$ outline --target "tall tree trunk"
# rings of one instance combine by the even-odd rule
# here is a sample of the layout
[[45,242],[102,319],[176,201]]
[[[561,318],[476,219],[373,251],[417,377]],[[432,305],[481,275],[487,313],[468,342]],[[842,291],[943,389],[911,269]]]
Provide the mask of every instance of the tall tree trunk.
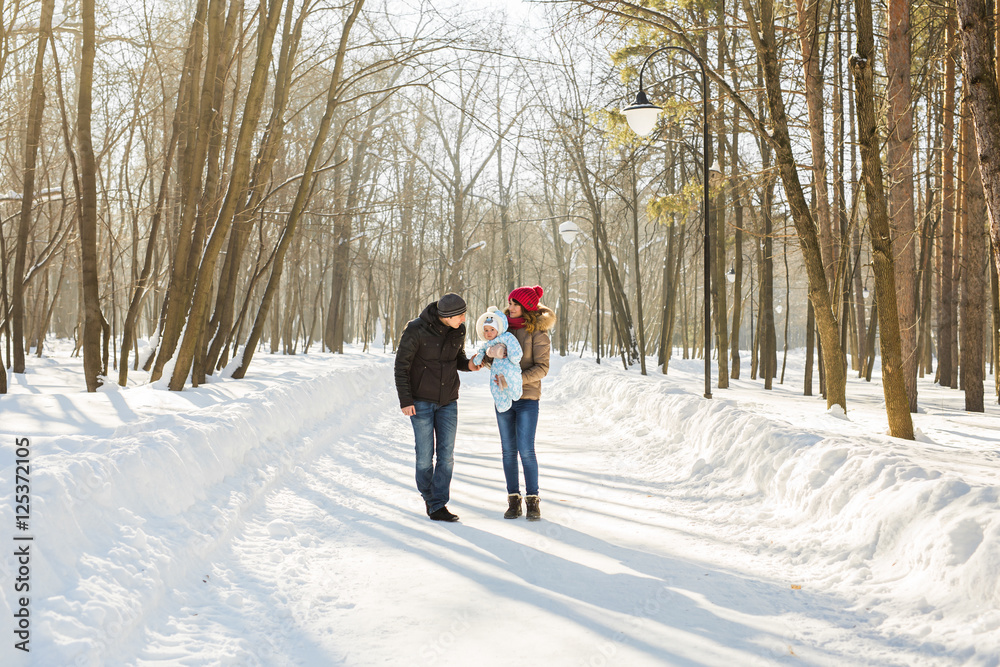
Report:
[[[671,214],[670,245],[667,256],[670,260],[665,268],[665,274],[669,271],[669,289],[665,290],[664,334],[661,343],[663,350],[663,373],[666,375],[672,352],[674,333],[677,317],[677,308],[678,298],[683,299],[683,294],[681,288],[681,267],[684,257],[685,226],[676,224],[676,214]],[[683,343],[686,357],[686,339]]]
[[[734,212],[734,262],[733,303],[731,345],[731,370],[730,375],[731,379],[739,379],[741,362],[740,353],[740,330],[742,323],[743,267],[743,202],[739,192],[731,188]],[[735,155],[730,173],[735,177],[737,160]],[[733,147],[738,145],[738,130],[734,130],[733,141]],[[738,125],[738,116],[734,123]]]
[[[844,75],[845,50],[841,35],[843,20],[841,3],[836,3],[832,9],[837,17],[833,38],[833,57],[835,64],[835,83],[833,87],[832,115],[834,148],[832,169],[835,209],[831,214],[838,221],[841,259],[839,264],[845,268],[845,273],[842,277],[841,326],[841,342],[846,352],[850,349],[852,371],[861,367],[861,356],[857,323],[857,302],[860,298],[861,286],[857,247],[852,238],[852,231],[856,232],[857,228],[848,209],[846,197],[845,160],[847,145],[845,140]],[[857,199],[857,188],[852,188],[852,213]]]
[[103,327],[103,316],[101,312],[98,277],[97,232],[97,167],[93,149],[91,129],[93,72],[96,52],[95,17],[95,0],[82,0],[82,50],[79,85],[78,124],[77,130],[80,155],[80,174],[81,190],[78,194],[80,205],[79,212],[81,256],[81,281],[83,293],[84,326],[83,333],[83,361],[86,384],[89,392],[95,392],[102,384],[99,377],[102,373],[101,338]]
[[818,27],[822,3],[818,0],[795,0],[798,18],[798,32],[803,61],[804,87],[809,119],[809,130],[812,152],[816,222],[819,228],[819,239],[827,280],[830,284],[834,284],[836,237],[834,233],[833,218],[830,205],[826,156],[826,136],[827,128],[824,116],[824,81],[821,70],[821,55],[819,45],[820,31]]
[[670,336],[670,311],[672,296],[675,291],[672,272],[674,255],[676,251],[675,242],[675,216],[671,213],[670,224],[667,230],[667,246],[662,269],[661,320],[660,337],[658,349],[658,364],[662,366],[662,372],[666,374],[669,362],[672,343]]
[[[970,127],[970,131],[963,130],[963,142],[962,159],[965,166],[962,171],[965,183],[963,209],[966,213],[963,217],[962,236],[963,240],[960,314],[961,386],[965,393],[965,410],[972,412],[984,412],[984,382],[983,361],[985,321],[985,304],[987,292],[986,277],[987,250],[988,246],[986,233],[987,219],[982,183],[979,172],[974,135]],[[963,117],[963,126],[968,122]]]
[[803,396],[813,396],[813,368],[815,356],[815,318],[813,306],[810,301],[807,305],[806,340],[806,358],[804,372],[804,381]]
[[44,55],[51,33],[52,18],[54,10],[54,0],[43,0],[39,22],[37,46],[31,95],[29,106],[24,158],[23,183],[20,212],[15,249],[15,260],[12,283],[12,300],[10,316],[12,323],[13,355],[11,360],[13,373],[25,373],[24,322],[25,281],[24,277],[28,237],[31,224],[37,156],[40,140],[45,103],[44,74]]
[[[346,298],[350,266],[350,221],[346,203],[347,195],[343,171],[339,169],[333,173],[334,220],[331,282],[330,296],[325,327],[325,344],[328,351],[336,353],[343,353],[344,335],[344,325],[347,308]],[[343,146],[338,145],[335,149],[338,163],[342,158]]]
[[[992,369],[994,376],[994,388],[996,401],[1000,404],[1000,276],[995,262],[989,262],[989,268],[991,287],[992,320],[993,324],[992,349]],[[995,256],[997,248],[991,246],[991,256]]]
[[[859,377],[863,377],[865,373],[865,366],[869,351],[866,324],[866,301],[864,294],[866,280],[862,276],[860,270],[855,270],[855,303],[856,319],[855,323],[857,330],[860,363]],[[856,114],[856,106],[854,102],[854,86],[848,83],[847,87],[850,145],[850,173],[851,183],[858,183],[857,166],[856,135],[857,131]],[[860,225],[854,224],[852,235],[852,253],[855,258],[860,258],[862,247]],[[849,53],[851,49],[852,20],[850,11],[846,11],[846,31],[847,44],[844,52]],[[858,202],[856,188],[852,188],[852,202]],[[842,5],[838,5],[838,17],[841,16]],[[856,211],[856,206],[852,203],[852,209]]]
[[762,279],[759,287],[761,303],[760,367],[765,390],[771,390],[776,372],[776,331],[774,321],[774,271],[773,254],[774,250],[773,207],[773,199],[774,181],[769,179],[762,205],[764,228],[762,256]]
[[[715,328],[715,348],[717,355],[717,388],[728,388],[730,376],[729,361],[729,345],[727,291],[728,283],[725,278],[727,229],[726,222],[726,190],[720,187],[713,194],[711,205],[711,285],[713,317]],[[722,108],[716,108],[709,95],[709,118],[715,118],[716,136],[714,162],[719,165],[720,173],[716,177],[721,184],[727,161],[724,130],[725,114]],[[717,53],[716,68],[722,72],[726,66],[725,55],[727,48],[725,29],[725,1],[716,2],[716,31]],[[708,62],[707,43],[702,41],[702,61]],[[709,92],[709,84],[705,81],[705,92]]]
[[[997,81],[997,70],[993,52],[993,18],[989,4],[984,0],[957,0],[958,16],[961,27],[963,60],[965,76],[975,127],[981,177],[990,220],[990,236],[994,248],[1000,247],[1000,134],[996,131],[1000,126],[1000,92]],[[1000,270],[1000,254],[994,252],[994,261]]]
[[[198,0],[191,30],[191,38],[193,59],[185,85],[187,92],[180,95],[185,102],[180,140],[182,144],[180,162],[178,166],[177,205],[180,211],[180,223],[173,252],[172,271],[163,308],[159,345],[150,376],[154,380],[159,379],[165,364],[173,356],[188,310],[193,282],[193,268],[189,266],[193,229],[204,164],[204,156],[208,143],[208,131],[200,131],[200,113],[207,105],[204,100],[204,85],[200,97],[198,82],[202,70],[205,26],[217,27],[217,22],[207,20],[210,0]],[[214,5],[213,11],[217,13],[221,0],[211,0]]]
[[953,302],[954,294],[953,279],[953,255],[956,212],[955,207],[955,147],[954,142],[956,73],[955,54],[957,50],[956,22],[955,15],[949,12],[946,28],[947,51],[945,59],[945,73],[943,113],[942,160],[943,187],[941,246],[941,281],[938,316],[938,383],[944,387],[950,387],[955,373],[955,361],[952,356],[954,335]]
[[963,101],[958,115],[960,119],[956,142],[956,189],[955,193],[956,215],[952,242],[953,248],[952,252],[953,260],[951,279],[952,290],[950,316],[952,323],[951,353],[952,363],[952,372],[949,387],[953,389],[959,389],[961,357],[958,345],[959,333],[958,311],[960,302],[959,289],[961,282],[962,260],[962,239],[963,217],[969,212],[964,207],[966,182],[961,170],[968,165],[962,159],[964,139],[962,133],[970,130],[966,117],[968,113],[968,98],[963,94]]
[[782,91],[775,33],[773,0],[762,0],[761,5],[761,32],[757,31],[749,0],[742,0],[758,55],[763,65],[765,86],[773,129],[772,138],[777,163],[798,237],[808,278],[809,297],[814,306],[818,329],[825,352],[824,358],[827,387],[827,406],[840,405],[846,412],[846,374],[839,338],[839,328],[834,312],[815,223],[800,183],[788,128],[788,123]]
[[143,301],[152,281],[152,273],[157,239],[167,198],[170,178],[173,168],[173,161],[182,127],[182,117],[191,90],[184,82],[195,75],[191,70],[195,58],[194,53],[197,43],[195,35],[196,31],[192,29],[185,57],[185,62],[178,90],[178,99],[174,114],[170,136],[165,147],[166,151],[158,196],[151,220],[143,266],[135,285],[123,327],[121,354],[119,365],[119,386],[127,386],[128,364],[131,349],[135,343],[135,332]]
[[[727,193],[723,187],[713,196],[711,204],[712,242],[712,268],[711,277],[712,307],[714,312],[715,336],[715,348],[718,356],[717,363],[717,388],[728,388],[730,376],[729,361],[729,344],[727,290],[728,283],[725,277],[726,267],[726,199]],[[724,171],[726,158],[721,138],[719,140],[718,163]]]
[[398,280],[396,292],[396,336],[394,342],[394,349],[407,322],[415,315],[419,268],[417,264],[414,240],[415,231],[413,224],[416,190],[416,159],[411,156],[406,165],[403,176],[402,193],[402,209],[400,213],[400,227],[399,242],[402,246],[398,270]]
[[790,316],[790,274],[788,262],[788,248],[786,243],[783,243],[783,258],[786,288],[785,293],[784,323],[783,336],[783,346],[782,365],[779,383],[783,385],[787,362],[789,342],[788,336],[788,332]]
[[871,381],[876,355],[876,337],[878,330],[878,297],[876,292],[873,298],[873,302],[866,337],[866,343],[867,357],[865,361],[862,375],[868,383]]
[[888,211],[894,256],[894,265],[904,377],[911,412],[917,412],[916,300],[917,279],[915,261],[916,236],[914,202],[912,91],[910,81],[911,58],[909,0],[888,0],[888,54],[887,58],[888,96],[887,118],[888,132],[886,144],[887,166],[889,176]]
[[292,21],[294,0],[287,0],[270,117],[256,158],[246,202],[235,217],[220,275],[220,283],[213,315],[209,325],[209,331],[215,334],[207,353],[204,365],[207,372],[211,373],[218,365],[223,348],[231,342],[237,288],[242,260],[248,242],[254,213],[263,199],[267,188],[272,179],[272,172],[282,141],[292,73],[304,23],[309,14],[307,10],[308,0],[303,0],[302,6],[293,26]]
[[857,33],[857,53],[851,56],[850,63],[855,82],[861,155],[877,300],[879,314],[884,396],[891,436],[912,440],[914,436],[902,364],[892,242],[887,213],[874,105],[874,65],[876,61],[870,0],[855,0]]
[[[199,204],[196,222],[196,231],[193,248],[202,248],[208,231],[207,220],[216,220],[221,205],[222,171],[227,160],[221,159],[224,135],[220,110],[224,107],[227,75],[235,46],[235,39],[238,33],[236,22],[243,13],[243,0],[233,0],[221,36],[221,52],[215,60],[215,75],[211,78],[212,110],[210,118],[205,185]],[[214,333],[206,312],[206,321],[197,323],[202,333],[195,347],[195,357],[192,368],[193,384],[197,386],[205,382],[206,374],[213,370],[207,368],[208,341]],[[194,256],[190,263],[193,271],[198,257]],[[206,69],[206,80],[211,72]]]
[[[516,149],[510,180],[505,182],[504,176],[503,141],[496,148],[497,166],[497,181],[499,202],[502,260],[501,264],[502,276],[502,291],[508,293],[517,287],[514,274],[515,260],[510,238],[513,226],[510,219],[510,205],[514,174],[516,173],[517,155]],[[500,122],[503,117],[501,106],[502,95],[500,88],[500,77],[496,79],[496,107],[495,112],[496,126],[495,130],[498,136],[502,135],[503,129]],[[561,326],[558,331],[560,342],[559,348],[562,355],[565,356],[565,334],[567,327]],[[559,239],[556,235],[553,240],[557,248],[556,252],[561,254],[559,248]],[[564,284],[566,278],[561,274]]]

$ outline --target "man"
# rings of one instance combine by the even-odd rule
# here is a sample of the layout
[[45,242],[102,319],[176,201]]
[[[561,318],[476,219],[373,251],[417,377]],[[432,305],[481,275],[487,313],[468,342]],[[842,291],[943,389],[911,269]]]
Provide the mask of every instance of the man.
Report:
[[458,521],[459,517],[447,510],[454,462],[454,446],[458,422],[459,371],[478,371],[481,367],[468,359],[465,352],[466,318],[466,303],[458,294],[448,293],[426,307],[419,317],[408,323],[400,339],[395,360],[395,381],[402,413],[410,418],[415,437],[416,465],[416,485],[424,500],[428,516],[435,521]]

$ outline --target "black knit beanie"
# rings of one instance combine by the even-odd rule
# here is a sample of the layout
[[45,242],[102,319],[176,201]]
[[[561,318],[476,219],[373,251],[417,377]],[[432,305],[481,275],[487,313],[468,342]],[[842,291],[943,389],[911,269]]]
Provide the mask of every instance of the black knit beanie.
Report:
[[453,293],[449,293],[442,296],[437,303],[438,315],[443,318],[448,318],[456,316],[466,312],[467,306],[463,298],[457,294]]

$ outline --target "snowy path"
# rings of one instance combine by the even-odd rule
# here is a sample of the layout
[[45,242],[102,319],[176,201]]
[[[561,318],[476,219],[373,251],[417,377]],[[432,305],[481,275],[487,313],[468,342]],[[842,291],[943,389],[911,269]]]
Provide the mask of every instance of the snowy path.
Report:
[[706,500],[644,471],[620,452],[630,428],[587,418],[577,403],[543,398],[537,449],[541,468],[543,522],[503,521],[505,496],[496,426],[483,374],[472,379],[464,375],[451,509],[462,517],[458,525],[429,522],[412,481],[412,431],[389,397],[381,397],[388,409],[362,431],[344,434],[323,423],[297,436],[312,439],[315,458],[304,460],[249,508],[233,538],[210,554],[199,575],[173,590],[128,648],[135,657],[125,664],[324,665],[770,665],[774,664],[857,665],[960,664],[904,636],[888,636],[854,601],[791,585],[815,575],[805,567],[789,571],[788,558],[735,535],[724,502]]

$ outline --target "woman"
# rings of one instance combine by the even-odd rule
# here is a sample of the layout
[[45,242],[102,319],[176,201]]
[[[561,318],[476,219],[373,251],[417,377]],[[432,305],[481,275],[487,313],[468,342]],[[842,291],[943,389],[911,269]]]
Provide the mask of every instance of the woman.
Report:
[[523,383],[521,399],[513,401],[510,409],[496,414],[502,445],[502,460],[508,495],[508,508],[504,515],[504,519],[514,519],[522,515],[519,482],[518,456],[524,470],[526,517],[530,522],[541,519],[538,492],[538,468],[534,448],[535,434],[538,420],[541,380],[548,374],[551,343],[549,333],[556,321],[554,312],[538,302],[544,291],[540,286],[515,288],[508,296],[508,306],[504,312],[508,319],[509,329],[520,343],[523,353],[520,363]]

